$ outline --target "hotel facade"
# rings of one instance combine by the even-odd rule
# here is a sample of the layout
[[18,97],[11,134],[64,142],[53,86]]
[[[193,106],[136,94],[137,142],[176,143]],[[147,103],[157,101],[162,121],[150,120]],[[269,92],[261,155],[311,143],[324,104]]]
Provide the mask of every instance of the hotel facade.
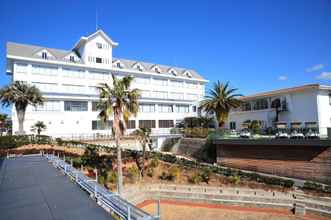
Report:
[[[274,127],[276,120],[276,111],[278,112],[278,122],[287,125],[287,128],[291,128],[291,125],[296,124],[301,126],[301,128],[306,128],[315,123],[320,135],[325,136],[331,133],[331,86],[325,86],[317,84],[309,84],[306,85],[267,92],[257,94],[243,97],[244,104],[238,108],[230,111],[227,126],[229,129],[240,130],[244,127],[245,122],[255,120],[260,121],[263,128]],[[280,104],[277,109],[275,107],[277,102]]]
[[[35,107],[31,106],[27,108],[24,125],[24,130],[29,134],[32,125],[38,121],[43,121],[48,129],[43,133],[57,137],[65,137],[94,134],[111,134],[112,117],[107,123],[101,123],[96,106],[99,96],[97,86],[101,83],[108,82],[111,86],[112,74],[119,78],[129,75],[135,77],[131,88],[138,88],[141,92],[139,111],[136,117],[130,119],[128,126],[128,132],[138,128],[149,127],[155,133],[168,133],[171,128],[186,117],[198,115],[198,104],[205,94],[205,85],[207,81],[194,70],[130,60],[113,57],[113,49],[119,45],[100,29],[89,36],[80,38],[71,50],[64,50],[7,42],[7,64],[6,71],[13,81],[23,81],[40,89],[45,100],[44,104]],[[15,108],[12,108],[13,132],[19,130]]]

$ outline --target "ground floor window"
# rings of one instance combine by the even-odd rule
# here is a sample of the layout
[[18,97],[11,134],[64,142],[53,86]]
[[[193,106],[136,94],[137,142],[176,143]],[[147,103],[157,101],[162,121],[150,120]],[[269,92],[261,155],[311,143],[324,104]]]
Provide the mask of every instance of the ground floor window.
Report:
[[136,124],[135,120],[129,120],[127,125],[127,129],[135,129],[136,128]]
[[236,128],[236,122],[232,122],[234,121],[230,122],[230,124],[229,125],[231,130],[235,130]]
[[139,128],[153,128],[157,127],[155,125],[155,120],[139,120]]
[[111,120],[107,120],[106,122],[99,120],[93,120],[92,123],[92,130],[110,130],[112,127],[112,122]]
[[158,121],[159,123],[159,128],[170,128],[174,127],[174,121],[172,120],[160,120]]

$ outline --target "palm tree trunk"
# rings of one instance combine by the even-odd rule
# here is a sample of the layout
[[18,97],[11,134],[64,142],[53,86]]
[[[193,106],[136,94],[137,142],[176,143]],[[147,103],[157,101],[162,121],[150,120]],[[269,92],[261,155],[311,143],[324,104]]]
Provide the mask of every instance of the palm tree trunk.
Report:
[[18,134],[21,135],[25,134],[24,129],[24,125],[25,113],[25,109],[20,109],[16,107],[17,116],[19,125]]
[[141,170],[142,168],[141,175],[143,178],[144,176],[144,171],[145,165],[144,167],[145,163],[145,150],[146,146],[145,145],[147,144],[143,143],[142,155],[143,159],[142,157],[142,163]]
[[119,143],[120,141],[120,116],[119,111],[120,110],[116,109],[114,111],[114,119],[115,137],[115,141],[117,149],[117,190],[119,195],[121,195],[123,190],[123,181],[122,166],[121,151],[121,147]]

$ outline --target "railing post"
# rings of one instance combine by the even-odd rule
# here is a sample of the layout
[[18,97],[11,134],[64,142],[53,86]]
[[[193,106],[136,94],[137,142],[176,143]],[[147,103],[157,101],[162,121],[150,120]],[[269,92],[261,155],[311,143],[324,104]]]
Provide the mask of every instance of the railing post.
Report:
[[71,157],[70,165],[71,163],[71,167],[73,167],[73,159]]
[[128,220],[131,220],[131,210],[129,205],[128,207],[128,211],[127,209],[128,213]]
[[160,202],[160,198],[157,203],[157,212],[158,220],[161,220],[161,213]]
[[96,199],[97,199],[97,191],[98,177],[98,171],[99,170],[95,169],[95,173],[96,175],[95,179],[96,183],[95,182],[95,187],[94,192],[95,190],[94,194]]

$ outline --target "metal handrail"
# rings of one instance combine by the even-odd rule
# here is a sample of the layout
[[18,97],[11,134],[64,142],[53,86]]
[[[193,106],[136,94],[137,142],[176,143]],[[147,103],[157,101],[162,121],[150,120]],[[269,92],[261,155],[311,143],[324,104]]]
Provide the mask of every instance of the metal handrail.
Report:
[[80,187],[89,193],[91,197],[95,198],[99,205],[112,211],[123,219],[128,220],[159,220],[159,217],[155,217],[129,203],[129,202],[120,197],[118,194],[111,192],[102,186],[97,183],[97,181],[86,176],[80,171],[75,168],[60,158],[52,154],[45,154],[46,158],[57,168],[63,171],[67,175],[73,179]]

